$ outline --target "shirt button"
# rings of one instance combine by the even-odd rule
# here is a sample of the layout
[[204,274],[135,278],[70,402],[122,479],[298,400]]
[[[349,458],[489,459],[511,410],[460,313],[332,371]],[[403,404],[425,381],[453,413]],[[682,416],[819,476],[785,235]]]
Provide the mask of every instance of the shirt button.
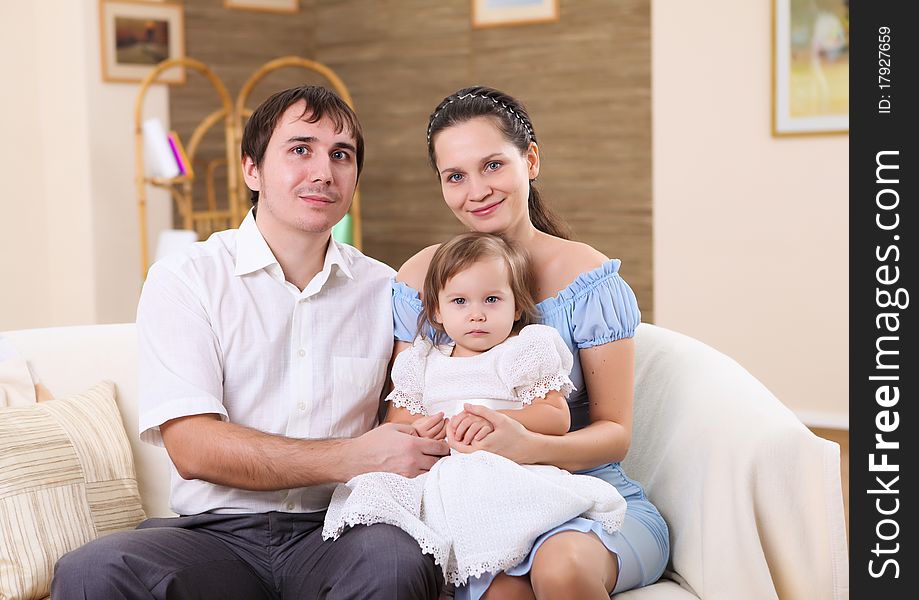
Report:
[[294,508],[294,504],[292,503],[288,503],[286,506],[286,508],[290,511],[292,511]]
[[301,403],[298,403],[297,407],[300,411],[304,411],[306,407],[306,406],[304,402],[299,402]]
[[305,349],[300,349],[298,350],[298,354],[300,357],[304,357],[306,354],[306,353]]

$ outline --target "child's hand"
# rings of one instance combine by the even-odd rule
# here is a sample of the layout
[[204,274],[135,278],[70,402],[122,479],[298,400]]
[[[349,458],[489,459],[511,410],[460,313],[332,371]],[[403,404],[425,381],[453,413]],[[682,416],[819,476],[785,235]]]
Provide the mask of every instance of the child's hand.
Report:
[[445,420],[442,411],[434,415],[422,417],[412,422],[412,427],[417,436],[430,439],[439,440],[445,439],[446,435],[446,418]]
[[450,438],[456,442],[468,445],[481,440],[494,431],[492,423],[484,418],[465,411],[459,413],[449,420],[448,427]]

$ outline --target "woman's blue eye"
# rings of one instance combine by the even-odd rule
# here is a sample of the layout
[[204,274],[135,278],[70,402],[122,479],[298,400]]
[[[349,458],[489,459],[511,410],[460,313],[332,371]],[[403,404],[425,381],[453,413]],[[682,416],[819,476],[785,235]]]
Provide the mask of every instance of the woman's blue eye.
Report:
[[486,164],[486,170],[488,170],[493,171],[498,169],[501,165],[501,163],[497,161],[493,161]]
[[464,298],[456,298],[452,300],[453,303],[458,305],[462,305],[466,302]]
[[462,174],[458,173],[454,173],[448,176],[447,180],[450,182],[455,182],[453,183],[460,181],[462,177]]
[[496,296],[488,296],[485,300],[486,303],[495,303],[499,301],[499,298]]

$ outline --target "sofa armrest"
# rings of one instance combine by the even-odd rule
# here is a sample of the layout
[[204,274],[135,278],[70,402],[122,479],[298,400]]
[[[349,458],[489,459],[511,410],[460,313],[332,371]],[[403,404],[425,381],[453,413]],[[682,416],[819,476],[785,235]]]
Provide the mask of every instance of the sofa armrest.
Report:
[[815,436],[753,376],[734,361],[699,341],[651,324],[641,324],[636,335],[636,370],[633,446],[623,466],[628,474],[641,482],[670,525],[672,552],[671,567],[700,598],[845,598],[848,594],[848,557],[837,445]]

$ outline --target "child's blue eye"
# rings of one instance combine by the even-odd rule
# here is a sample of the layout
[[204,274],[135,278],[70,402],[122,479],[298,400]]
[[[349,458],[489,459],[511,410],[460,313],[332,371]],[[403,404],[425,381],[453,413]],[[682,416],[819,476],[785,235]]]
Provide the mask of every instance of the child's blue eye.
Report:
[[455,304],[460,305],[461,305],[465,304],[466,300],[463,298],[456,298],[451,301]]
[[499,298],[496,296],[488,296],[485,300],[486,303],[495,303],[499,301]]

